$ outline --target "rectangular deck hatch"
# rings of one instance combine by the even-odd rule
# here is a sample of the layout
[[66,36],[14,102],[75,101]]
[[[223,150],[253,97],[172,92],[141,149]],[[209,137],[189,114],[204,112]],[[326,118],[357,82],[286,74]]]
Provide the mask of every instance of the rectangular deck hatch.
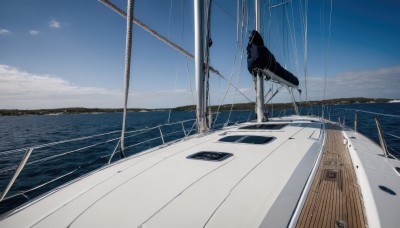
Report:
[[241,127],[238,129],[255,130],[277,130],[281,129],[287,125],[288,124],[255,124],[253,125],[252,125]]
[[222,161],[232,156],[234,154],[229,153],[221,152],[203,151],[202,152],[198,152],[187,157],[187,159],[205,160],[208,161]]
[[219,140],[221,142],[229,142],[238,143],[257,144],[265,144],[271,142],[275,137],[262,136],[246,135],[231,135],[233,136],[228,136],[224,137]]

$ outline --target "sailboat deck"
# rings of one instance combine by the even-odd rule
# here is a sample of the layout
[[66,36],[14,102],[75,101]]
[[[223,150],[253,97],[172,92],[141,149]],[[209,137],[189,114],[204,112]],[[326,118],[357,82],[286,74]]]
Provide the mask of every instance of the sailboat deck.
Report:
[[[268,124],[275,125],[284,124],[282,129],[252,129],[242,128],[255,124],[250,123],[229,127],[222,130],[188,138],[170,145],[152,149],[112,164],[45,195],[6,216],[0,223],[0,227],[213,227],[283,227],[289,224],[305,185],[319,157],[324,138],[323,123],[315,118],[294,118],[268,122]],[[202,151],[226,152],[232,155],[224,160],[216,161],[189,159],[193,155]],[[274,138],[265,144],[256,144],[260,138]],[[227,137],[235,138],[235,142],[219,141]],[[236,140],[249,140],[253,143],[240,143]]]
[[321,161],[314,179],[309,193],[297,223],[297,227],[365,227],[366,223],[363,211],[363,207],[355,175],[350,156],[343,143],[343,137],[338,126],[331,124],[326,124],[327,133],[325,146]]

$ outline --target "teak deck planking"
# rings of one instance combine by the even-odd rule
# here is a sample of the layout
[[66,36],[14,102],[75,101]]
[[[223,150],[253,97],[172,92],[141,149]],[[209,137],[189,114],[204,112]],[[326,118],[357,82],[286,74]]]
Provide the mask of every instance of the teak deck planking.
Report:
[[361,199],[360,194],[350,156],[343,142],[343,137],[341,133],[341,128],[332,124],[326,124],[326,140],[322,158],[312,184],[305,203],[298,219],[296,227],[366,227],[366,222],[363,210],[363,205]]

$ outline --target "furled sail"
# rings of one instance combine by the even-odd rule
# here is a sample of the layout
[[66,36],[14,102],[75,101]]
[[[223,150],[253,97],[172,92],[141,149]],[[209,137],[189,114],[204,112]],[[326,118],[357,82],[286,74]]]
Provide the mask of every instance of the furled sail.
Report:
[[298,87],[299,83],[298,78],[288,71],[281,66],[276,60],[273,54],[269,51],[267,47],[265,47],[264,42],[261,36],[257,31],[253,30],[251,34],[247,48],[247,57],[248,69],[251,74],[254,75],[256,69],[267,69],[272,72],[279,77],[292,84]]

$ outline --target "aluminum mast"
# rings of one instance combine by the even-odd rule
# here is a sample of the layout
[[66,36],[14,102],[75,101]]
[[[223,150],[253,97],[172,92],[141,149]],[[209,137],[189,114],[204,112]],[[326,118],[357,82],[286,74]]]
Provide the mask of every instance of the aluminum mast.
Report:
[[195,46],[195,66],[196,88],[197,99],[196,116],[198,124],[198,132],[201,133],[205,132],[207,129],[206,118],[205,95],[205,83],[204,60],[204,55],[203,57],[204,49],[204,19],[203,21],[204,15],[204,0],[194,0],[194,24]]
[[[264,118],[264,83],[263,76],[260,71],[259,73],[257,70],[256,81],[256,106],[257,122],[263,122]],[[260,23],[260,0],[255,0],[255,30],[260,33],[261,28]]]

